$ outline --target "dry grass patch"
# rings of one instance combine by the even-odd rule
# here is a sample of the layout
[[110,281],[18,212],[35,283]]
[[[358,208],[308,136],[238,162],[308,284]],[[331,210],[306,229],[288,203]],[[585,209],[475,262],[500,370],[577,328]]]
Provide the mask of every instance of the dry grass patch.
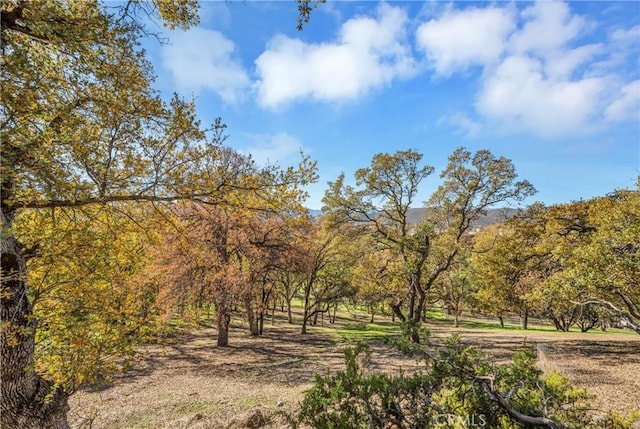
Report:
[[[143,351],[144,357],[132,371],[117,378],[113,384],[98,391],[82,391],[71,398],[70,420],[73,426],[96,429],[193,428],[203,429],[253,427],[281,428],[287,425],[281,413],[295,411],[305,392],[311,385],[315,373],[327,374],[343,368],[343,349],[345,345],[337,335],[316,331],[306,335],[299,334],[299,326],[283,323],[275,327],[267,326],[262,337],[250,337],[244,328],[237,327],[231,331],[230,347],[220,348],[215,345],[215,329],[207,327],[179,335],[166,344],[146,347]],[[482,348],[494,362],[505,362],[522,344],[540,344],[545,356],[547,369],[557,369],[568,373],[577,385],[585,387],[597,396],[593,403],[597,414],[608,410],[629,411],[640,404],[640,339],[633,335],[586,334],[507,330],[456,329],[442,324],[431,326],[432,342],[437,344],[453,333],[459,333],[464,341]],[[416,369],[416,361],[375,342],[372,348],[372,369],[392,372]]]

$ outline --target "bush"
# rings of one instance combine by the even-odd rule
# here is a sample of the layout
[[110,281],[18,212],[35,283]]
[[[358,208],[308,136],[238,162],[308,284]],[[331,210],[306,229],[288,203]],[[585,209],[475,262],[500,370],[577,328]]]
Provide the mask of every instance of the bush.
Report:
[[635,417],[608,416],[606,421],[594,421],[587,413],[589,396],[585,391],[571,386],[567,377],[557,373],[545,375],[535,365],[535,355],[532,348],[527,347],[515,353],[511,363],[497,367],[491,365],[479,349],[463,345],[458,336],[452,336],[437,353],[423,355],[424,368],[416,373],[391,375],[369,371],[370,351],[363,343],[345,350],[345,370],[326,376],[316,375],[315,384],[305,395],[294,425],[306,425],[320,429],[393,428],[496,428],[501,429],[540,427],[576,429],[581,428],[631,428]]

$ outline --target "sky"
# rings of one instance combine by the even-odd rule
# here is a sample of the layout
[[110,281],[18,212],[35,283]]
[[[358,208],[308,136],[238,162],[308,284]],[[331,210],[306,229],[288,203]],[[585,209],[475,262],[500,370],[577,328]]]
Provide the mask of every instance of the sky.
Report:
[[157,75],[156,86],[167,99],[175,92],[195,101],[201,122],[210,124],[219,116],[228,126],[228,146],[251,155],[260,164],[277,163],[284,167],[298,164],[301,151],[318,163],[319,182],[308,187],[307,207],[318,210],[328,181],[334,181],[342,171],[350,179],[358,168],[367,167],[375,153],[413,149],[423,154],[424,163],[435,167],[436,173],[425,179],[414,206],[420,207],[440,183],[439,172],[446,167],[447,157],[460,145],[472,151],[483,149],[512,160],[520,178],[530,181],[539,192],[525,203],[537,201],[553,204],[591,198],[622,188],[633,188],[640,173],[640,1],[553,2],[332,1],[319,5],[302,31],[296,31],[297,6],[293,1],[248,1],[201,1],[201,24],[188,30],[162,30],[169,43],[161,44],[152,38],[143,43]]

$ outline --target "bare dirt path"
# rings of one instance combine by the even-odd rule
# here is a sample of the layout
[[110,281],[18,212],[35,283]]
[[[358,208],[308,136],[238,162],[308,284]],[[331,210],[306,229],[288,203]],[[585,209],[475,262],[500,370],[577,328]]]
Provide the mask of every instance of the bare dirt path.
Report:
[[[132,371],[115,379],[113,384],[98,391],[81,391],[71,398],[70,420],[73,427],[99,429],[185,428],[286,427],[286,420],[276,413],[293,411],[312,382],[315,373],[334,372],[342,368],[344,343],[322,331],[300,336],[298,326],[284,324],[266,327],[264,336],[249,338],[245,329],[235,328],[230,335],[231,347],[216,348],[214,329],[206,327],[179,335],[166,344],[146,347],[143,351],[144,357]],[[545,369],[568,371],[574,382],[597,395],[593,405],[597,413],[611,409],[623,411],[638,408],[640,395],[640,338],[627,335],[589,334],[558,334],[550,332],[456,329],[440,324],[431,327],[432,341],[438,343],[454,332],[459,333],[465,341],[482,348],[493,360],[504,363],[523,342],[539,344]],[[406,358],[381,344],[372,347],[373,368],[388,371],[415,369],[415,360]]]

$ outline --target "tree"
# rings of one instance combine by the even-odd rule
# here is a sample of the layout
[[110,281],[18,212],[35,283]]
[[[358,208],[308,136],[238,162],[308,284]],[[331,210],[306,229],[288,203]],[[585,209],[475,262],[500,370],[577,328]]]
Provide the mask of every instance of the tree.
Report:
[[236,217],[234,212],[225,208],[193,206],[188,205],[177,207],[177,213],[181,222],[175,230],[168,230],[164,238],[162,246],[158,249],[155,269],[160,275],[159,280],[162,284],[159,299],[170,312],[177,304],[182,313],[185,308],[196,309],[207,309],[211,304],[215,305],[217,324],[217,346],[228,346],[228,335],[232,306],[244,292],[246,280],[239,257],[245,245],[242,228],[242,219]]
[[313,166],[306,160],[300,168],[283,171],[273,168],[248,180],[240,180],[224,161],[224,125],[219,121],[206,130],[197,121],[193,104],[175,97],[166,104],[152,87],[153,77],[151,67],[138,47],[138,39],[148,33],[138,19],[140,12],[158,15],[169,28],[185,27],[197,23],[197,3],[193,0],[130,2],[111,8],[97,1],[3,1],[1,11],[1,75],[2,123],[0,127],[2,144],[0,203],[2,282],[0,317],[3,322],[0,340],[2,395],[0,423],[3,427],[28,428],[65,428],[68,392],[34,370],[36,325],[29,296],[27,261],[30,251],[19,242],[13,230],[18,217],[32,210],[96,206],[124,209],[130,203],[159,205],[186,199],[208,204],[238,204],[239,199],[226,200],[227,190],[255,192],[313,180]]
[[245,298],[249,300],[247,307],[255,306],[257,310],[255,316],[256,327],[251,324],[252,334],[262,335],[264,325],[264,317],[271,299],[275,308],[277,284],[283,284],[285,288],[284,293],[288,306],[289,320],[291,324],[291,304],[292,294],[290,281],[295,272],[297,263],[295,253],[297,248],[294,236],[294,231],[302,225],[308,225],[310,221],[304,208],[300,206],[296,211],[287,211],[274,217],[263,214],[254,217],[247,224],[247,233],[248,243],[243,254],[249,274],[250,284]]
[[345,270],[349,270],[353,262],[351,256],[345,253],[341,247],[348,236],[348,227],[335,229],[329,228],[325,219],[320,219],[312,223],[305,236],[298,238],[304,240],[303,251],[304,264],[303,269],[304,277],[302,289],[304,303],[302,317],[302,334],[306,334],[309,321],[318,314],[328,312],[331,305],[336,304],[339,299],[350,294],[348,276]]
[[[325,193],[323,210],[331,215],[330,220],[338,225],[350,223],[360,226],[363,234],[373,235],[379,249],[389,249],[401,262],[408,288],[409,304],[408,319],[413,320],[420,317],[419,303],[416,305],[416,294],[421,290],[422,272],[429,250],[429,239],[424,228],[418,228],[417,233],[408,222],[408,212],[417,194],[420,183],[434,171],[433,167],[420,165],[422,155],[412,150],[407,150],[389,154],[382,153],[374,155],[370,167],[358,169],[355,174],[356,188],[344,184],[344,174],[340,175],[337,181],[329,184],[329,190]],[[393,305],[394,312],[404,321],[408,318],[400,311],[400,305]]]
[[455,327],[459,327],[459,318],[462,312],[464,304],[468,302],[471,295],[471,278],[470,271],[468,267],[468,250],[465,250],[459,259],[453,263],[449,270],[440,279],[435,286],[435,292],[438,298],[443,304],[448,314],[453,314]]
[[[94,385],[105,381],[113,373],[127,367],[133,357],[134,347],[154,333],[155,315],[152,309],[154,297],[153,290],[141,278],[149,259],[147,249],[155,239],[155,233],[145,234],[127,217],[116,211],[100,207],[87,207],[80,209],[59,208],[46,211],[33,211],[20,216],[13,230],[27,248],[37,245],[37,251],[27,261],[29,290],[36,327],[35,369],[39,374],[43,374],[66,392],[72,393],[85,384]],[[37,238],[32,235],[31,231],[39,231]]]
[[302,30],[304,26],[308,24],[310,20],[310,15],[312,10],[316,8],[320,3],[325,3],[327,0],[296,0],[298,5],[299,16],[297,20],[297,29]]
[[379,153],[373,157],[370,167],[357,170],[355,174],[356,188],[344,184],[344,174],[331,184],[323,200],[326,210],[337,223],[350,222],[360,226],[363,233],[371,234],[376,238],[379,249],[390,249],[401,263],[402,276],[406,285],[406,314],[399,303],[392,306],[394,313],[406,324],[413,342],[419,342],[418,328],[425,306],[428,292],[442,274],[446,272],[457,258],[471,224],[483,214],[488,207],[506,201],[524,199],[536,190],[526,181],[516,182],[515,168],[510,161],[502,157],[496,158],[486,149],[473,154],[459,147],[449,158],[449,164],[440,176],[444,181],[428,201],[427,214],[417,226],[409,225],[407,213],[417,194],[419,183],[433,172],[433,167],[420,166],[422,155],[412,150],[399,151],[392,155]]
[[591,234],[577,247],[567,265],[566,274],[583,293],[574,297],[574,304],[591,305],[614,313],[622,325],[640,333],[640,289],[637,282],[640,277],[640,204],[640,190],[619,190],[607,196],[588,201],[588,224],[591,228]]
[[[156,259],[153,270],[159,275],[156,282],[162,284],[160,291],[161,299],[169,312],[177,306],[181,311],[187,306],[196,312],[196,317],[200,317],[199,310],[215,305],[218,331],[217,346],[227,346],[229,326],[232,315],[231,309],[238,304],[244,304],[249,328],[252,335],[260,335],[271,285],[275,280],[275,272],[282,260],[280,253],[285,251],[289,245],[286,230],[286,220],[274,217],[265,211],[259,213],[242,207],[230,206],[213,206],[194,203],[174,206],[176,220],[175,227],[166,229],[162,245],[155,251]],[[246,174],[255,168],[250,159],[245,158]],[[291,207],[291,201],[283,200],[282,205]],[[269,201],[270,207],[274,208],[275,201]],[[298,206],[298,213],[303,213],[303,208]],[[289,211],[288,216],[293,216],[294,212]]]
[[363,302],[367,307],[371,314],[371,323],[373,323],[375,315],[384,305],[391,302],[402,293],[393,286],[397,285],[393,278],[394,266],[392,265],[394,261],[389,255],[389,251],[368,252],[363,249],[370,249],[375,244],[371,238],[365,236],[359,240],[358,244],[363,250],[363,255],[357,262],[353,270],[353,282],[356,287],[357,293],[356,297],[359,302]]
[[496,224],[488,227],[476,235],[470,262],[475,287],[474,300],[480,310],[495,314],[503,325],[504,316],[509,313],[515,313],[520,316],[521,328],[527,330],[528,316],[532,306],[529,295],[534,277],[532,273],[537,272],[540,261],[546,254],[539,254],[539,245],[545,230],[545,224],[541,216],[547,208],[539,204],[534,204],[524,212],[510,219],[503,224]]
[[535,279],[531,283],[531,302],[538,307],[541,315],[550,319],[558,330],[567,331],[584,315],[584,308],[575,303],[583,293],[574,280],[567,269],[573,258],[576,250],[586,242],[595,230],[593,225],[588,216],[589,202],[585,201],[580,201],[567,204],[559,204],[548,208],[545,213],[541,213],[541,222],[544,226],[544,231],[537,245],[537,264],[536,271],[530,276]]
[[537,309],[539,314],[550,319],[558,330],[568,331],[576,322],[583,331],[613,318],[623,325],[635,330],[639,323],[637,280],[640,269],[637,253],[637,243],[640,238],[638,192],[629,190],[615,192],[608,196],[547,207],[533,205],[524,213],[511,219],[503,225],[487,229],[479,234],[472,263],[479,287],[475,298],[479,305],[489,302],[494,305],[507,299],[514,306],[509,309],[523,314],[522,309]]

